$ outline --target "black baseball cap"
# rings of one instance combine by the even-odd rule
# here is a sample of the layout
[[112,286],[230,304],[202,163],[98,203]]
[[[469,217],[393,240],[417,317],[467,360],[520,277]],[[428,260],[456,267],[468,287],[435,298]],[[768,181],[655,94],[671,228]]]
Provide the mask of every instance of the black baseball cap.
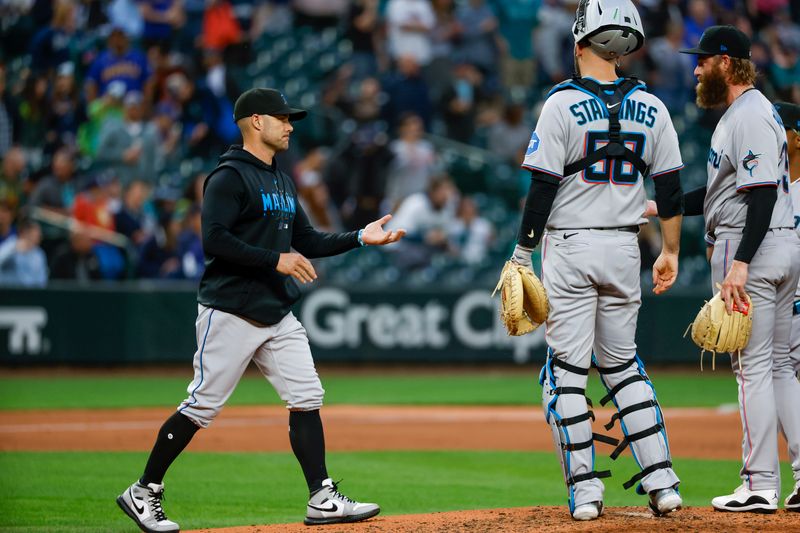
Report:
[[234,105],[234,121],[256,114],[261,115],[288,115],[290,120],[299,120],[303,118],[307,115],[307,111],[290,107],[286,99],[280,91],[269,88],[255,88],[247,91],[239,96]]
[[783,123],[785,129],[791,129],[796,131],[800,131],[800,105],[786,102],[776,102],[774,106]]
[[723,26],[711,26],[704,31],[697,46],[693,48],[679,50],[681,53],[712,56],[715,55],[728,55],[732,57],[744,59],[750,59],[751,55],[750,47],[751,45],[750,39],[741,31],[734,26],[727,25]]

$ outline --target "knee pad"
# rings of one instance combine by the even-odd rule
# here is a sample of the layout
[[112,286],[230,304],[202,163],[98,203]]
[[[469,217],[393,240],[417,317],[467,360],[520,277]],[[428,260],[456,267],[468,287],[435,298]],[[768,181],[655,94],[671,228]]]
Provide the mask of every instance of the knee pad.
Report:
[[[634,459],[642,470],[622,485],[625,489],[629,489],[644,477],[657,470],[672,467],[663,415],[652,384],[644,369],[644,365],[637,354],[630,361],[614,367],[603,368],[594,363],[598,370],[602,382],[608,393],[600,402],[604,406],[611,400],[618,410],[604,427],[609,431],[618,420],[625,436],[609,457],[614,460],[632,443],[652,435],[660,435],[667,452],[666,461],[661,461],[644,466],[631,448]],[[657,423],[644,427],[633,420],[632,414],[644,410],[653,410]],[[642,493],[641,484],[636,491]]]

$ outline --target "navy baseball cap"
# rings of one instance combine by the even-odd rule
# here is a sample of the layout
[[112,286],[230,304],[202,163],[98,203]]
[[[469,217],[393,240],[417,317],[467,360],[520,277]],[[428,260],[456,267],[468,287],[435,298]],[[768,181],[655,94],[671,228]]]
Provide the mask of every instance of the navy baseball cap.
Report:
[[712,56],[717,55],[726,55],[737,58],[746,59],[750,59],[751,55],[751,43],[749,38],[741,31],[734,26],[727,25],[723,26],[712,26],[706,29],[701,37],[697,46],[693,48],[679,50],[681,53]]
[[776,102],[774,106],[783,123],[785,129],[791,129],[796,131],[800,131],[800,105],[786,102]]
[[241,119],[255,114],[260,115],[288,115],[291,121],[299,120],[303,118],[307,115],[307,111],[290,107],[286,99],[281,92],[270,88],[255,88],[247,91],[239,96],[234,105],[234,121],[238,121]]

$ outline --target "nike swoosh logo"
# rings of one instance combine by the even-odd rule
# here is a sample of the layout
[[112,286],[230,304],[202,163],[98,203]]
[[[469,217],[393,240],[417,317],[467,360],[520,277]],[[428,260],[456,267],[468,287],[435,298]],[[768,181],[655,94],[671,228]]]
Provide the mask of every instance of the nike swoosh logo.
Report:
[[328,507],[324,507],[316,506],[309,504],[308,506],[312,508],[313,509],[323,512],[334,512],[338,511],[338,507],[335,502],[328,500],[329,505]]
[[620,105],[620,102],[618,102],[612,105],[607,104],[607,108],[610,109],[616,108],[615,107]]
[[535,234],[533,229],[532,229],[527,236],[530,238],[534,238]]
[[144,514],[145,510],[144,506],[138,507],[136,503],[136,499],[129,488],[129,494],[135,510],[139,515]]
[[578,232],[575,232],[570,234],[564,233],[563,237],[565,240],[573,236],[578,234]]

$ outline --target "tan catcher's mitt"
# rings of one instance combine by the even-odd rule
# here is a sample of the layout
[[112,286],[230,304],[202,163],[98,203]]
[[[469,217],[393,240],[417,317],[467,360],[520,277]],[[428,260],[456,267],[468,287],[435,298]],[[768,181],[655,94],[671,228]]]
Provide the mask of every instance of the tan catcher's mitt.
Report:
[[501,302],[500,315],[509,335],[523,335],[532,331],[546,321],[549,311],[549,303],[544,286],[537,276],[528,268],[510,260],[505,263],[500,279],[492,295],[493,296],[499,289],[501,293]]
[[751,298],[747,295],[746,309],[740,310],[735,305],[731,315],[727,314],[725,302],[721,299],[721,293],[717,292],[711,300],[705,303],[690,326],[692,340],[703,350],[701,354],[701,371],[702,369],[702,354],[707,350],[712,352],[712,370],[715,366],[714,357],[718,352],[736,353],[741,351],[748,344],[751,333],[753,312]]

